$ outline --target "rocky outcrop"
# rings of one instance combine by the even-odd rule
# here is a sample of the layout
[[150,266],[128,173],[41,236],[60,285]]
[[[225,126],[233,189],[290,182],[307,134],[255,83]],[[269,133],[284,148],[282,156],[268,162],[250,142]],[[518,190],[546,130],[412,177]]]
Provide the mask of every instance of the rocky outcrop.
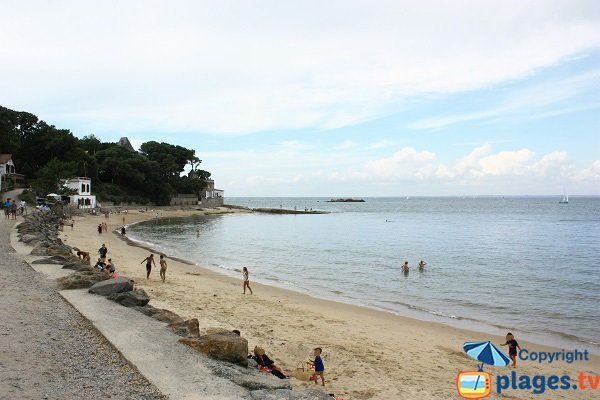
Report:
[[150,300],[148,296],[145,291],[140,289],[141,290],[134,290],[125,292],[115,293],[111,294],[107,296],[108,299],[116,302],[126,307],[143,307],[147,305]]
[[64,290],[67,289],[78,289],[89,288],[95,284],[102,281],[107,279],[109,277],[105,274],[97,271],[88,266],[88,269],[75,272],[65,277],[57,279],[57,282],[60,288]]
[[176,334],[183,337],[199,337],[199,322],[197,318],[192,318],[192,319],[173,322],[173,323],[169,324],[169,329]]
[[246,339],[232,332],[223,332],[214,334],[200,336],[196,338],[183,338],[178,341],[189,346],[197,350],[203,354],[214,359],[239,364],[245,366],[247,365],[248,343]]
[[260,372],[255,368],[249,368],[234,364],[224,363],[215,363],[209,366],[213,374],[220,377],[225,378],[250,391],[262,391],[271,392],[277,390],[291,390],[292,386],[290,380],[277,378],[269,373]]
[[70,261],[63,264],[62,268],[65,269],[69,269],[77,271],[86,270],[88,270],[92,267],[87,263],[77,259],[73,260],[75,261]]
[[89,293],[100,295],[107,296],[111,294],[119,293],[128,292],[133,290],[133,285],[132,281],[127,278],[123,277],[117,277],[119,278],[108,279],[98,282],[89,288]]
[[53,256],[49,257],[45,257],[45,258],[32,261],[31,264],[49,264],[64,265],[65,263],[69,263],[77,260],[78,259],[74,256],[69,257],[61,256]]

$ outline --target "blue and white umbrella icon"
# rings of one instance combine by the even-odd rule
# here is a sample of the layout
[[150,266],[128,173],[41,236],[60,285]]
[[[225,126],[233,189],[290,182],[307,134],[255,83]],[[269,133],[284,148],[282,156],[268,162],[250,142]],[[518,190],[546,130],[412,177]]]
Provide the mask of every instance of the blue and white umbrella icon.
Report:
[[478,368],[481,372],[483,369],[483,365],[486,364],[494,366],[506,366],[510,363],[510,359],[499,349],[489,341],[484,341],[482,342],[466,342],[463,346],[464,351],[471,357],[482,363]]

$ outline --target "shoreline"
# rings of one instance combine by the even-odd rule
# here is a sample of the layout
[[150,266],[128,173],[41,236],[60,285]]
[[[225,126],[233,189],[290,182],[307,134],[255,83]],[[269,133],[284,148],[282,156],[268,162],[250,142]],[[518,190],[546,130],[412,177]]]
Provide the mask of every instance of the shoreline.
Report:
[[[490,321],[482,321],[462,316],[448,315],[438,311],[426,309],[406,303],[401,304],[403,311],[388,309],[380,305],[366,303],[360,299],[343,296],[339,293],[333,293],[329,296],[312,294],[306,288],[295,285],[291,285],[277,279],[266,279],[253,277],[254,282],[308,296],[312,298],[387,313],[396,316],[435,323],[484,334],[498,336],[503,334],[502,332],[511,331],[518,336],[527,336],[533,344],[558,348],[566,348],[580,346],[589,346],[590,354],[600,356],[600,343],[559,332],[536,332],[507,327]],[[197,268],[210,271],[235,280],[237,275],[241,274],[241,270],[221,268],[217,266],[207,265],[202,265],[191,260],[176,256],[167,256],[169,258]],[[133,239],[129,237],[121,238],[119,233],[116,229],[113,233],[130,245],[158,254],[163,253],[154,243],[145,242],[141,239]],[[133,222],[130,226],[150,221],[155,218]],[[164,218],[187,218],[184,216],[179,217],[161,217]],[[252,209],[248,211],[256,211]],[[204,216],[209,217],[213,215]]]
[[[298,361],[304,361],[313,346],[321,345],[327,354],[326,367],[329,375],[326,390],[352,399],[387,398],[409,398],[426,394],[428,398],[446,398],[457,393],[452,385],[442,385],[438,388],[430,388],[427,383],[432,372],[436,379],[453,383],[457,371],[473,369],[476,364],[462,352],[462,342],[473,340],[492,340],[498,344],[504,342],[502,337],[454,326],[441,322],[426,321],[362,305],[349,304],[330,299],[322,299],[289,289],[252,281],[254,296],[241,295],[241,280],[207,267],[168,257],[167,283],[158,282],[157,271],[146,281],[144,267],[138,264],[148,249],[129,239],[125,240],[114,229],[121,227],[120,214],[105,220],[102,216],[77,217],[73,234],[68,228],[60,235],[66,243],[93,252],[104,240],[120,274],[129,276],[150,293],[153,306],[170,309],[182,315],[199,318],[201,329],[215,326],[230,329],[240,329],[252,347],[262,345],[270,356],[288,372],[294,371]],[[574,367],[566,364],[544,365],[521,362],[523,370],[529,370],[533,373],[553,373]],[[559,349],[523,340],[528,334],[517,336],[523,348],[555,351]],[[93,228],[102,221],[109,223],[110,235],[94,235]],[[151,214],[131,213],[125,216],[135,222],[154,219]],[[600,371],[600,359],[593,355],[584,369]],[[164,218],[194,215],[197,211],[165,212]],[[314,384],[293,379],[294,388],[314,387]],[[537,398],[532,393],[520,392],[520,398]],[[437,370],[431,372],[432,366],[437,366]],[[381,370],[389,373],[382,377]]]

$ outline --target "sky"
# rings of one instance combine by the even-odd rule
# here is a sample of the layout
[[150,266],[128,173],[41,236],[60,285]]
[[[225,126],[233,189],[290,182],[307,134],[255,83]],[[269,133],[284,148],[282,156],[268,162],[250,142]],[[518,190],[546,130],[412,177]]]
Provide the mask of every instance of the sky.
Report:
[[540,195],[600,195],[600,2],[575,0],[337,1],[27,1],[0,0],[0,106],[32,113],[54,126],[69,129],[78,137],[92,134],[104,141],[115,141],[126,135],[136,147],[151,139],[193,148],[226,196],[363,196]]

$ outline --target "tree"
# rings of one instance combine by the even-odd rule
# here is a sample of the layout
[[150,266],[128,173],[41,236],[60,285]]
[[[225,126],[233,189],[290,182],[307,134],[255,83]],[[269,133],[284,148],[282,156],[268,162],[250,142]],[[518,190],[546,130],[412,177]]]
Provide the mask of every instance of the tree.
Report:
[[38,195],[42,195],[44,196],[50,193],[59,191],[62,185],[60,183],[66,179],[74,176],[77,169],[77,163],[73,161],[69,162],[63,162],[54,157],[44,166],[38,171],[37,177],[32,185]]

